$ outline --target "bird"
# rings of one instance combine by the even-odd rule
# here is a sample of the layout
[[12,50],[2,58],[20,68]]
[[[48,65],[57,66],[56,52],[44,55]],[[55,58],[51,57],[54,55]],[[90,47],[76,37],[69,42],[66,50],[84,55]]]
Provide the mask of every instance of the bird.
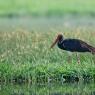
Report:
[[[49,47],[52,48],[55,46],[56,43],[58,47],[63,50],[71,52],[82,52],[80,53],[87,52],[92,53],[94,56],[95,52],[95,47],[94,47],[90,45],[84,41],[79,39],[67,38],[69,39],[64,39],[64,36],[62,34],[58,34],[52,45]],[[79,63],[79,62],[78,61],[78,63]]]

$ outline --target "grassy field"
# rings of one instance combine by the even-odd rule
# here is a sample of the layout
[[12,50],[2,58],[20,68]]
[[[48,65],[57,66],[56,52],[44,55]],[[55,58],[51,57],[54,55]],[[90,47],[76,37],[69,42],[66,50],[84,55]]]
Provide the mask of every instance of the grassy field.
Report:
[[6,15],[5,16],[23,15],[27,15],[42,16],[49,16],[54,15],[61,16],[65,14],[71,14],[78,15],[76,14],[83,15],[89,15],[89,14],[93,16],[94,14],[95,16],[95,0],[10,0],[4,1],[6,0],[1,0],[0,3],[0,15],[2,16]]
[[[77,61],[76,57],[76,53],[73,54],[71,62],[68,63],[67,59],[68,57],[68,55],[66,51],[63,51],[59,49],[56,47],[54,49],[50,49],[50,46],[54,39],[57,35],[59,32],[52,31],[48,32],[39,32],[39,33],[36,31],[27,31],[19,30],[21,31],[9,32],[0,32],[0,80],[3,81],[20,80],[18,79],[25,81],[35,81],[39,82],[44,81],[48,82],[50,79],[61,80],[61,79],[64,80],[74,79],[75,80],[80,78],[83,79],[95,78],[95,56],[89,53],[81,53],[80,56],[81,64],[78,64]],[[94,30],[76,28],[74,31],[64,29],[64,32],[60,32],[67,38],[78,38],[83,40],[94,46],[95,46],[95,34]]]

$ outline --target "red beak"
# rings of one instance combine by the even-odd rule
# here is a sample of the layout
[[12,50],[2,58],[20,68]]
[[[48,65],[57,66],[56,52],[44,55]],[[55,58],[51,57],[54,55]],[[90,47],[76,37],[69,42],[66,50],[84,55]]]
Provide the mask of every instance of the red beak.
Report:
[[51,46],[50,48],[53,48],[58,41],[58,36],[56,40],[55,38],[55,40]]

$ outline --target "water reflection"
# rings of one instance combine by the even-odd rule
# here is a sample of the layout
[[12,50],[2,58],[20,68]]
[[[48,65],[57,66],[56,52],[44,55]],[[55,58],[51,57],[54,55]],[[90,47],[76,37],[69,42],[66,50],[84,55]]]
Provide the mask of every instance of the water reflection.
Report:
[[95,95],[95,84],[93,83],[66,83],[62,84],[58,83],[59,84],[47,84],[43,85],[33,84],[32,85],[28,84],[18,84],[20,85],[16,84],[5,84],[7,85],[1,84],[0,87],[0,95]]

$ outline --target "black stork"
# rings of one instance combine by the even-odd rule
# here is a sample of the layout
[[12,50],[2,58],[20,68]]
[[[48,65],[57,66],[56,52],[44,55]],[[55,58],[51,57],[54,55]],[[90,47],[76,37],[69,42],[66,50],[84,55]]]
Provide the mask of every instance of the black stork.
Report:
[[[95,47],[94,47],[79,39],[64,39],[63,35],[61,34],[59,34],[51,46],[52,49],[56,43],[57,43],[57,44],[60,49],[72,52],[89,52],[93,54],[95,54]],[[78,63],[79,63],[79,62],[78,61]]]

